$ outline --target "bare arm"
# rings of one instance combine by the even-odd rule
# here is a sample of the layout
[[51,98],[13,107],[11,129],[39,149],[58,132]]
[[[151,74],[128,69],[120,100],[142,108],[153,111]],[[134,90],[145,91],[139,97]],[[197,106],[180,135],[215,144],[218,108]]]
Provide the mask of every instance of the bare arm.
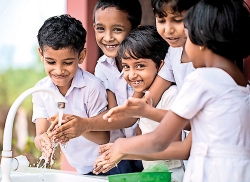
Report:
[[192,133],[191,131],[187,137],[184,141],[177,141],[173,142],[162,152],[150,154],[133,155],[129,155],[122,159],[129,159],[142,160],[146,160],[150,161],[155,160],[167,160],[165,159],[172,160],[187,160],[190,154],[190,152],[192,141]]
[[149,90],[151,94],[153,102],[153,107],[157,107],[156,106],[160,100],[162,95],[166,89],[167,90],[170,87],[172,83],[168,81],[157,75],[153,83],[150,87]]

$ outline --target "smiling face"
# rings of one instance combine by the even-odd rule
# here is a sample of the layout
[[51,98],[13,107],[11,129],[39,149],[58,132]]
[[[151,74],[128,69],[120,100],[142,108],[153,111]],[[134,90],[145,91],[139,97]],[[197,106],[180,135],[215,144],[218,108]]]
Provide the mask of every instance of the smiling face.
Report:
[[39,52],[41,59],[44,64],[44,68],[46,73],[51,79],[53,82],[58,88],[63,95],[65,95],[68,89],[70,88],[72,80],[76,73],[78,67],[79,66],[77,65],[82,63],[84,59],[86,54],[86,50],[84,49],[79,56],[77,51],[73,51],[71,48],[67,48],[56,50],[55,50],[50,47],[44,47],[43,52],[39,47]]
[[160,16],[156,15],[156,25],[158,33],[160,34],[162,38],[168,42],[170,46],[175,47],[180,47],[185,45],[186,37],[184,31],[184,25],[183,21],[186,11],[181,12],[183,13],[175,12],[173,13],[171,9],[166,5],[168,4],[163,4],[163,9],[167,15],[168,16],[162,17],[158,17]]
[[128,84],[132,86],[135,92],[142,92],[146,90],[150,87],[158,73],[158,68],[157,68],[155,63],[150,59],[138,59],[138,60],[130,58],[131,59],[122,59],[122,63],[124,74],[124,78],[127,82]]
[[94,26],[96,41],[98,45],[106,56],[109,57],[113,58],[117,56],[118,49],[120,44],[130,32],[132,27],[131,23],[128,19],[128,14],[124,12],[118,10],[114,7],[109,7],[104,9],[100,8],[96,10],[95,15]]

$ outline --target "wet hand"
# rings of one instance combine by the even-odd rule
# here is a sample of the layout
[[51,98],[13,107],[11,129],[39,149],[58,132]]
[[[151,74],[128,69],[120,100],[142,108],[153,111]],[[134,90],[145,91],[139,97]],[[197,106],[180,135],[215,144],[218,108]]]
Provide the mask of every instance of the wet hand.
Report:
[[42,133],[44,134],[40,135],[40,143],[42,155],[44,156],[44,158],[48,160],[49,162],[50,160],[50,158],[52,154],[53,148],[52,150],[51,137],[52,136],[50,132],[45,132],[47,133]]
[[56,142],[59,142],[63,144],[67,143],[70,139],[78,137],[82,135],[86,130],[86,128],[87,120],[78,116],[72,115],[66,115],[64,119],[61,126],[55,128],[52,132],[53,136],[53,140]]

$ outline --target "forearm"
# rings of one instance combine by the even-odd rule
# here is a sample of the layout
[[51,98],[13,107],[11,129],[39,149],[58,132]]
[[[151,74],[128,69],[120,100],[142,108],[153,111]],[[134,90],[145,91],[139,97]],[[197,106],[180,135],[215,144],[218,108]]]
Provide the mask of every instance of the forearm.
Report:
[[91,131],[89,132],[85,132],[82,136],[87,139],[99,145],[108,143],[110,139],[110,132],[108,131]]
[[34,143],[36,147],[39,151],[41,151],[41,147],[40,143],[41,135],[37,135],[34,139]]
[[167,110],[155,108],[148,105],[147,105],[145,109],[142,113],[142,117],[143,117],[153,120],[153,121],[160,122],[163,118],[167,112]]
[[155,153],[151,154],[131,155],[127,155],[124,159],[141,160],[145,160],[149,161],[156,160],[186,160],[189,158],[192,140],[192,134],[190,133],[187,138],[183,141],[179,141],[173,142],[162,152]]
[[108,121],[103,119],[103,115],[108,111],[105,111],[100,114],[94,117],[90,118],[86,118],[88,124],[87,131],[107,131],[114,130],[131,127],[132,126],[136,123],[137,119],[138,118],[126,118],[122,119],[112,122],[108,122]]
[[153,102],[153,107],[155,107],[158,103],[160,100],[162,95],[165,91],[166,90],[170,87],[172,83],[164,79],[157,75],[157,76],[154,81],[152,85],[150,86],[149,91],[151,93]]

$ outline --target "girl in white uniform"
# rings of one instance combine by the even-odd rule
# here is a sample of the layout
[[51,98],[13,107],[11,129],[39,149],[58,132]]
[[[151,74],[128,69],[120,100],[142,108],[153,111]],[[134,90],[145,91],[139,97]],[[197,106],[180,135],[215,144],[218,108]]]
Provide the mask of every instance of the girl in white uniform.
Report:
[[192,135],[192,143],[191,152],[188,165],[184,177],[184,181],[206,182],[217,181],[223,182],[234,181],[249,181],[250,177],[250,111],[250,87],[249,83],[237,66],[237,60],[241,60],[250,55],[250,49],[244,46],[250,41],[250,17],[249,8],[245,5],[244,1],[238,0],[202,0],[187,12],[184,22],[186,27],[187,41],[185,47],[188,55],[196,69],[186,77],[185,81],[170,110],[165,116],[158,127],[151,133],[131,138],[117,140],[106,154],[111,167],[125,156],[131,154],[137,155],[162,151],[169,145],[176,135],[186,124],[188,120],[191,120]]

